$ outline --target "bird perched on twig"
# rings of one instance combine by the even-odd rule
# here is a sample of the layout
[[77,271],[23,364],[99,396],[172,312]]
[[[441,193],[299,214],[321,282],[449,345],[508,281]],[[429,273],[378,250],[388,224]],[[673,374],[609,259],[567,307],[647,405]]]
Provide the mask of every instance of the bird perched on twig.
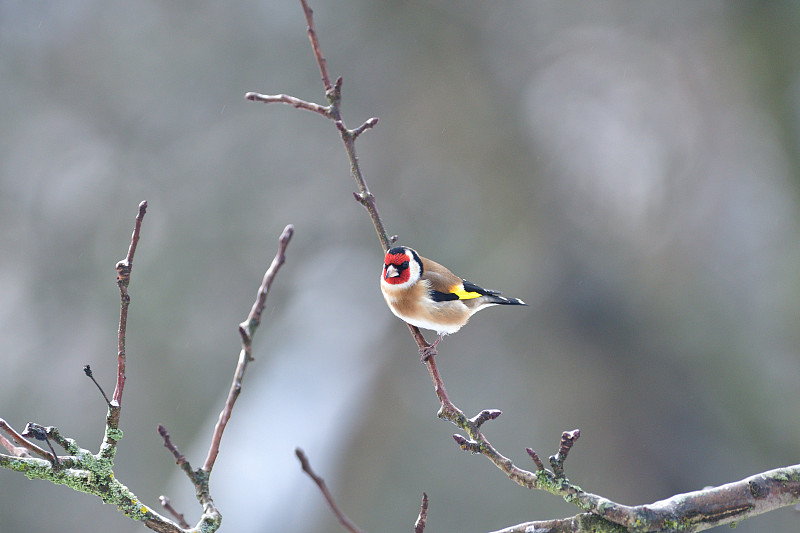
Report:
[[503,297],[500,292],[482,288],[455,275],[442,265],[419,255],[415,250],[404,246],[391,248],[386,254],[381,279],[381,290],[389,308],[398,317],[411,325],[436,331],[439,337],[427,348],[421,349],[420,353],[424,360],[437,353],[436,347],[444,335],[454,333],[464,326],[472,315],[483,308],[494,305],[527,305],[520,299]]

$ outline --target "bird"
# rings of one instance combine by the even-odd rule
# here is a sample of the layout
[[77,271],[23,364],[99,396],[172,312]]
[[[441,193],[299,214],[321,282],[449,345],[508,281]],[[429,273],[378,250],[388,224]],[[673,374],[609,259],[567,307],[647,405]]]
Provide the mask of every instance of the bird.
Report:
[[429,347],[420,349],[423,362],[437,353],[436,347],[445,335],[455,333],[465,325],[473,314],[486,307],[496,305],[528,305],[520,299],[504,297],[497,291],[486,289],[457,276],[441,264],[421,256],[412,248],[405,246],[397,246],[386,251],[380,284],[383,296],[392,313],[409,324],[437,332],[437,338]]

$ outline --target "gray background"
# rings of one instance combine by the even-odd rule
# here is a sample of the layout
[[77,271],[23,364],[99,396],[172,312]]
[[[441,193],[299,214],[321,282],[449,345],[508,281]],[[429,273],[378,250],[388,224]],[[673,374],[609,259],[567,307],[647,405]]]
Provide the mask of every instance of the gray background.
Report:
[[[527,468],[526,446],[551,455],[563,430],[583,430],[566,470],[582,488],[624,503],[641,504],[798,462],[800,438],[798,157],[800,153],[800,6],[795,2],[395,2],[360,0],[315,3],[320,38],[333,76],[344,76],[344,114],[351,127],[374,115],[382,122],[358,141],[360,158],[390,233],[469,279],[528,301],[530,308],[490,308],[441,345],[439,363],[451,396],[468,413],[498,407],[505,415],[485,427],[492,443]],[[527,520],[570,516],[578,510],[550,495],[516,487],[484,459],[461,452],[450,438],[456,428],[435,418],[436,399],[406,328],[386,310],[378,289],[381,252],[366,213],[353,200],[347,161],[333,124],[305,111],[246,102],[244,92],[287,93],[315,101],[324,99],[297,2],[76,2],[0,1],[0,415],[19,429],[29,420],[55,426],[96,452],[106,409],[80,368],[88,362],[110,393],[114,378],[118,300],[113,264],[125,255],[138,201],[151,203],[133,272],[127,384],[115,474],[150,506],[165,492],[194,524],[200,509],[154,430],[162,422],[196,467],[201,464],[239,352],[236,324],[244,318],[285,223],[298,230],[267,306],[251,366],[212,479],[213,495],[224,516],[223,532],[341,530],[292,455],[302,445],[354,521],[368,531],[409,531],[424,489],[431,497],[428,531],[488,531]],[[143,531],[95,498],[0,471],[0,529],[5,533],[25,531]],[[797,531],[799,516],[788,508],[741,524],[737,531]]]

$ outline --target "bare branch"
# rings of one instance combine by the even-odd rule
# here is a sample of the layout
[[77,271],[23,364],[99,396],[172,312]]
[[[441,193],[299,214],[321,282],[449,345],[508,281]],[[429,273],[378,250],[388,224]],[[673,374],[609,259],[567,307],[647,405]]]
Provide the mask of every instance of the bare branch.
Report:
[[312,49],[318,64],[323,84],[327,93],[333,89],[327,67],[327,63],[322,53],[314,25],[313,15],[313,11],[309,6],[305,0],[300,0],[302,5],[307,23],[307,33],[312,46]]
[[355,147],[355,140],[365,131],[372,128],[378,123],[378,119],[374,117],[367,120],[360,126],[352,130],[348,129],[343,120],[340,113],[341,92],[343,81],[340,76],[332,85],[326,61],[323,55],[314,24],[313,13],[306,0],[300,0],[306,18],[308,34],[316,61],[319,68],[329,106],[320,106],[292,96],[284,95],[263,95],[253,92],[246,93],[245,97],[252,101],[258,101],[267,103],[276,102],[286,103],[302,109],[316,112],[333,120],[339,132],[349,158],[351,167],[351,173],[358,186],[358,192],[354,194],[356,199],[366,208],[370,215],[384,251],[388,250],[391,243],[376,207],[375,200],[364,179],[358,160]]
[[596,500],[592,511],[606,519],[638,531],[659,531],[671,528],[670,524],[681,524],[685,530],[700,531],[721,525],[733,523],[783,507],[793,505],[800,501],[800,464],[757,474],[741,480],[716,487],[677,495],[661,501],[633,507],[623,506],[595,496]]
[[301,464],[302,469],[316,484],[322,493],[332,511],[335,515],[342,526],[351,533],[363,533],[343,512],[338,506],[330,493],[324,480],[314,472],[307,457],[301,448],[296,448],[295,453]]
[[159,497],[159,501],[166,511],[170,513],[178,522],[182,528],[187,529],[191,527],[189,523],[185,519],[184,515],[180,513],[172,506],[170,501],[168,497],[161,495]]
[[126,378],[126,337],[128,313],[130,298],[128,291],[133,261],[140,235],[141,225],[148,206],[147,201],[142,201],[139,205],[131,240],[126,257],[116,264],[117,278],[117,283],[120,293],[120,315],[118,333],[117,373],[116,385],[111,400],[108,404],[108,410],[106,420],[106,427],[100,453],[105,459],[112,459],[115,453],[117,443],[121,435],[119,424],[121,412],[121,401]]
[[45,441],[49,448],[52,454],[49,459],[55,468],[59,465],[59,459],[48,437],[46,429],[40,425],[29,422],[26,426],[21,434],[22,437],[31,438],[41,441]]
[[116,264],[117,276],[117,282],[121,297],[121,305],[118,335],[118,360],[117,383],[112,398],[112,402],[117,408],[110,421],[113,428],[118,428],[119,420],[119,412],[126,376],[125,372],[126,360],[126,354],[125,349],[128,308],[130,303],[130,298],[127,290],[130,280],[134,255],[138,244],[141,226],[147,207],[147,201],[142,201],[139,205],[138,212],[128,252],[125,258]]
[[283,94],[273,95],[266,95],[254,92],[249,92],[245,94],[245,98],[251,101],[266,103],[285,103],[299,109],[303,109],[309,111],[317,113],[327,118],[330,118],[331,109],[330,106],[322,106],[316,103],[310,102],[288,95]]
[[639,533],[670,531],[702,531],[721,525],[733,523],[780,508],[796,504],[800,499],[800,464],[754,475],[739,481],[715,487],[673,496],[667,499],[649,504],[634,506],[626,506],[578,489],[562,479],[559,483],[574,490],[570,500],[589,513],[583,513],[568,519],[530,522],[507,528],[494,533],[520,533],[524,531],[580,532],[611,531],[635,531]]
[[193,484],[197,486],[197,477],[190,464],[185,457],[173,443],[169,434],[163,425],[159,424],[157,427],[157,431],[164,441],[164,445],[171,453],[175,459],[176,463],[187,475]]
[[29,457],[31,456],[27,449],[23,447],[16,446],[4,436],[0,434],[0,445],[14,456],[17,457]]
[[474,440],[469,440],[458,434],[454,434],[453,437],[456,442],[462,449],[462,450],[477,454],[477,453],[481,453],[481,447],[480,443]]
[[370,129],[374,127],[378,124],[379,120],[377,117],[372,117],[366,121],[360,126],[351,131],[354,139],[358,137],[362,133],[368,129]]
[[[796,503],[800,496],[800,490],[796,485],[800,477],[800,466],[761,474],[761,482],[746,479],[751,498],[766,500],[769,504],[736,503],[729,489],[740,489],[741,482],[718,489],[678,496],[647,506],[631,507],[623,506],[582,490],[564,477],[563,465],[580,431],[564,432],[558,452],[550,460],[554,471],[547,470],[536,452],[530,448],[526,449],[537,468],[536,473],[518,468],[512,461],[498,452],[481,432],[481,426],[500,415],[498,410],[485,410],[469,420],[449,399],[432,351],[417,327],[409,325],[409,329],[416,342],[428,370],[441,406],[437,416],[453,423],[468,435],[454,435],[454,439],[463,449],[484,455],[514,482],[530,489],[544,490],[560,496],[586,512],[570,519],[542,522],[532,522],[504,530],[504,533],[528,531],[528,525],[546,531],[596,531],[591,524],[601,524],[604,531],[620,531],[621,527],[644,531],[672,530],[675,523],[697,530],[741,519],[762,512],[769,506],[777,507]],[[385,252],[397,237],[389,238],[377,209],[374,195],[370,192],[360,168],[354,142],[359,135],[376,124],[377,119],[370,119],[354,130],[348,129],[340,115],[342,79],[338,78],[332,86],[314,25],[313,14],[306,0],[300,0],[308,23],[308,33],[330,105],[327,109],[340,134],[351,164],[351,173],[359,188],[353,197],[366,208]],[[311,472],[304,455],[298,449],[298,456],[311,477],[317,481],[317,476]],[[294,104],[300,99],[272,99]],[[782,485],[775,482],[779,479],[789,482]],[[768,477],[775,472],[775,478]]]
[[541,460],[536,452],[531,448],[526,448],[526,451],[534,462],[537,467],[537,470],[542,471],[545,469],[543,462]]
[[627,529],[620,525],[609,522],[598,516],[590,513],[582,513],[572,517],[561,519],[526,522],[493,532],[494,533],[577,533],[581,532],[590,533],[629,533]]
[[[52,462],[53,460],[50,453],[38,446],[30,442],[19,433],[12,428],[4,419],[0,418],[0,429],[6,432],[17,445],[23,449],[33,453],[47,460]],[[7,440],[3,438],[3,445],[5,448],[16,456],[23,456],[16,447]]]
[[429,500],[427,495],[424,491],[423,493],[420,512],[414,526],[414,533],[423,533],[427,523],[427,516]]
[[111,403],[107,396],[102,388],[96,380],[93,375],[93,373],[89,364],[88,364],[83,367],[85,375],[90,378],[90,379],[96,386],[105,400],[106,404],[110,407]]
[[285,261],[285,251],[294,233],[294,226],[289,223],[284,229],[279,238],[279,249],[266,273],[258,290],[256,299],[246,320],[240,324],[240,330],[243,328],[247,338],[247,343],[251,342],[256,329],[260,325],[261,317],[271,285],[278,271]]
[[503,413],[499,410],[495,409],[488,409],[480,412],[479,414],[469,420],[479,428],[486,422],[497,418]]
[[230,418],[233,407],[241,391],[243,376],[248,363],[252,360],[251,351],[252,336],[260,323],[261,314],[263,310],[270,287],[275,276],[285,261],[285,252],[294,231],[293,225],[287,225],[279,238],[279,249],[265,275],[258,291],[255,302],[246,320],[239,325],[239,329],[242,340],[242,347],[230,390],[224,407],[220,414],[212,436],[211,443],[205,462],[202,468],[205,472],[210,473],[218,456],[221,439],[226,426]]
[[574,443],[580,436],[580,429],[574,429],[576,430],[562,432],[562,435],[559,450],[556,455],[550,457],[550,463],[554,473],[558,477],[564,477],[564,470],[563,465]]

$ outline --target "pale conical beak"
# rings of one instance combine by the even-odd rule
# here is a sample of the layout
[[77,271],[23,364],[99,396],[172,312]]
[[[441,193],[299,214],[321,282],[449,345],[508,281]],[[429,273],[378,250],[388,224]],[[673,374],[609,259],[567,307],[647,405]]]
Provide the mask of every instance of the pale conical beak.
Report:
[[388,265],[385,270],[385,274],[384,278],[387,279],[399,276],[401,274],[400,273],[397,268],[393,265]]

